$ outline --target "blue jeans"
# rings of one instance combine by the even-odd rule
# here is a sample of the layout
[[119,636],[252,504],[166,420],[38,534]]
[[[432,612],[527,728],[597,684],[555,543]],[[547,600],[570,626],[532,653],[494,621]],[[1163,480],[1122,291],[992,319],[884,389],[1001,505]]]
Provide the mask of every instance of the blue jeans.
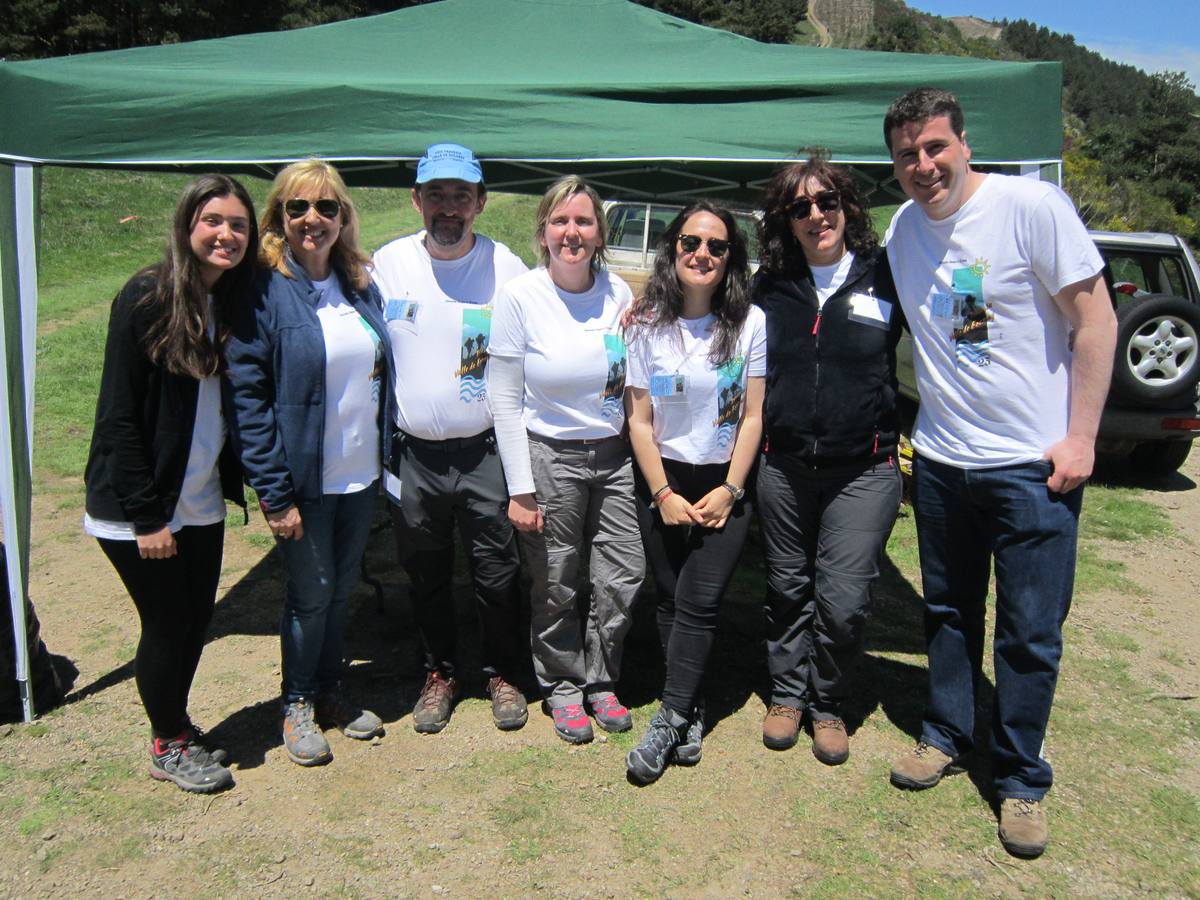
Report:
[[304,532],[300,540],[276,538],[276,546],[287,575],[286,597],[280,628],[282,656],[282,690],[284,703],[313,697],[316,693],[336,689],[341,678],[348,599],[358,582],[361,562],[371,529],[378,492],[375,485],[351,494],[324,494],[320,501],[298,504]]
[[993,645],[995,680],[992,731],[993,780],[997,797],[1040,800],[1052,785],[1052,771],[1041,750],[1055,690],[1062,648],[1062,626],[1070,607],[1075,566],[1077,530],[1083,487],[1062,495],[1050,492],[1045,482],[1052,471],[1048,462],[967,471],[922,458],[914,463],[914,503],[925,598],[925,625],[929,664],[929,697],[921,739],[955,758],[972,749],[976,698],[980,684],[990,563],[994,558],[996,583],[996,621]]

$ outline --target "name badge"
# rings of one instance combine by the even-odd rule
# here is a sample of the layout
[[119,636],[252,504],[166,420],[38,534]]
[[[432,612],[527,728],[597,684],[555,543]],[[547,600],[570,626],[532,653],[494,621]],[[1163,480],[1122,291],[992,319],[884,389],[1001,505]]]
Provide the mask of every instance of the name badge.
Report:
[[385,321],[390,326],[394,324],[397,328],[415,335],[419,333],[418,321],[420,310],[420,304],[413,300],[389,299],[385,305],[384,312]]
[[384,473],[384,488],[386,495],[399,504],[401,499],[402,483],[400,478],[385,469]]
[[680,373],[665,375],[655,375],[650,377],[650,397],[667,403],[685,401],[688,383],[688,377]]
[[893,305],[888,301],[870,294],[854,293],[849,299],[849,311],[848,316],[850,320],[885,330],[889,328]]

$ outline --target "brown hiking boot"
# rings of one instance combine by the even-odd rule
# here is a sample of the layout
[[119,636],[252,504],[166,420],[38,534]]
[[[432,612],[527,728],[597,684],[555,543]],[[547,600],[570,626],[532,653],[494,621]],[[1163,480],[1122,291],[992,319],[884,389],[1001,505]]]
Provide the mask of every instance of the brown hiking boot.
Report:
[[766,747],[776,750],[788,750],[797,742],[802,714],[798,708],[781,704],[772,704],[763,721],[763,742]]
[[419,733],[437,733],[444,729],[450,720],[453,705],[459,694],[459,684],[456,678],[447,678],[436,670],[429,673],[414,708],[413,719],[414,729]]
[[498,729],[506,731],[519,729],[526,724],[528,717],[527,702],[521,691],[514,685],[506,681],[501,676],[494,676],[488,680],[487,692],[491,700],[494,723]]
[[1036,858],[1044,852],[1048,838],[1046,819],[1038,801],[1016,798],[1005,798],[1001,801],[998,834],[1000,841],[1009,853],[1022,858]]
[[893,765],[891,772],[891,782],[898,787],[916,790],[934,787],[953,764],[955,760],[931,745],[920,740],[915,747]]
[[839,718],[832,719],[812,719],[813,732],[812,751],[815,757],[824,764],[832,766],[840,765],[848,759],[849,753],[848,737],[844,721]]

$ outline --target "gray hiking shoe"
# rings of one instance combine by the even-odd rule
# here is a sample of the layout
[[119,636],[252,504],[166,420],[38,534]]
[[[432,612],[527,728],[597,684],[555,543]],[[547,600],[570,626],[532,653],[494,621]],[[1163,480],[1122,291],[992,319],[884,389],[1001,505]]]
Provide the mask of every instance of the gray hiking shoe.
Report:
[[152,737],[150,748],[151,761],[149,773],[154,779],[172,782],[185,791],[201,793],[210,793],[232,786],[233,782],[232,773],[209,755],[203,748],[190,742],[185,732],[174,739],[167,741]]
[[285,703],[283,709],[282,734],[285,751],[292,761],[303,766],[312,766],[327,763],[332,759],[332,752],[328,743],[315,722],[313,703],[306,698]]
[[383,727],[381,719],[371,711],[362,709],[356,704],[351,703],[340,690],[316,695],[315,704],[315,718],[322,727],[337,727],[347,737],[358,740],[368,740],[382,733]]
[[203,730],[188,719],[185,724],[183,731],[189,744],[206,751],[212,760],[223,765],[228,755],[224,749],[213,747],[210,738]]
[[696,765],[701,760],[702,752],[702,740],[704,732],[704,720],[705,712],[703,702],[696,707],[691,719],[688,724],[686,732],[679,744],[675,747],[672,758],[672,762],[682,765]]
[[687,720],[664,707],[652,719],[649,728],[637,746],[628,753],[626,762],[629,775],[635,782],[645,785],[657,780],[663,773],[672,752],[680,742],[688,724]]

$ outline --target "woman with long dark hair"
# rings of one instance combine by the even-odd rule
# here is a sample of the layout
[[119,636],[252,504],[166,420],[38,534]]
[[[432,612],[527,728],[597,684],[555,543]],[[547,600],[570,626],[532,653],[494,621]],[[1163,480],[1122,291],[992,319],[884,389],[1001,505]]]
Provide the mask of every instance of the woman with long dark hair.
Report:
[[768,359],[764,415],[765,444],[757,475],[758,508],[768,567],[767,643],[773,695],[763,726],[763,742],[780,751],[795,745],[805,712],[812,723],[814,756],[828,765],[841,764],[850,754],[842,712],[851,668],[858,658],[870,601],[869,590],[899,506],[902,482],[896,461],[895,350],[902,321],[885,255],[879,246],[865,202],[850,172],[817,156],[776,173],[765,190],[761,266],[753,285],[755,302],[766,312]]
[[[627,357],[621,321],[633,298],[629,286],[602,266],[608,226],[599,196],[581,177],[567,176],[549,187],[538,208],[535,241],[542,265],[506,284],[497,302],[489,345],[488,394],[510,497],[509,518],[519,534],[531,580],[532,653],[536,673],[558,737],[573,744],[593,740],[588,712],[606,732],[626,731],[632,727],[631,715],[615,694],[632,605],[644,576],[644,559],[638,537],[629,446],[623,435]],[[590,604],[585,625],[581,625],[576,592],[582,581],[589,585]]]
[[150,774],[188,791],[211,792],[232,785],[232,775],[223,764],[225,752],[209,748],[188,714],[188,700],[214,607],[222,559],[226,499],[245,506],[240,467],[227,441],[220,400],[221,346],[227,338],[232,310],[247,301],[259,243],[251,198],[237,181],[222,175],[202,175],[188,185],[177,204],[165,259],[135,275],[115,298],[111,311],[94,429],[86,472],[86,532],[95,537],[119,574],[139,614],[142,629],[135,659],[135,680],[151,725]]
[[288,577],[281,627],[282,677],[282,737],[288,758],[305,767],[330,761],[333,754],[320,726],[337,727],[348,737],[365,741],[382,732],[380,717],[353,704],[342,691],[343,650],[349,598],[357,581],[373,518],[384,456],[390,443],[387,409],[390,403],[390,349],[379,294],[368,275],[369,256],[358,247],[358,216],[337,170],[322,160],[310,159],[287,166],[275,178],[262,219],[263,258],[270,271],[261,276],[251,301],[236,318],[227,348],[232,432]]
[[662,706],[638,746],[627,755],[627,770],[634,780],[646,784],[660,777],[670,759],[686,765],[700,762],[705,707],[700,694],[702,676],[714,638],[719,604],[742,552],[751,518],[751,501],[744,491],[759,449],[767,340],[763,312],[750,304],[747,243],[729,210],[701,201],[682,210],[668,226],[658,246],[655,265],[629,333],[629,377],[625,400],[631,440],[639,470],[636,485],[642,541],[658,592],[657,621],[667,667]]

